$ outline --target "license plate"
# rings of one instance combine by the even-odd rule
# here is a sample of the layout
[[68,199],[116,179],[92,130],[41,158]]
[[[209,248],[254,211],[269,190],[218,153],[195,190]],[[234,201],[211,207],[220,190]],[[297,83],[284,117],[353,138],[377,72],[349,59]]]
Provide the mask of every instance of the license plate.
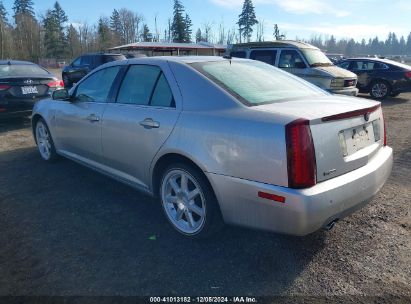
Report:
[[22,93],[23,95],[32,94],[38,94],[38,91],[36,86],[23,86],[22,88],[21,86]]
[[366,124],[345,130],[340,132],[339,135],[340,141],[340,145],[342,150],[343,156],[347,156],[352,154],[364,148],[369,146],[375,142],[375,136],[372,122]]

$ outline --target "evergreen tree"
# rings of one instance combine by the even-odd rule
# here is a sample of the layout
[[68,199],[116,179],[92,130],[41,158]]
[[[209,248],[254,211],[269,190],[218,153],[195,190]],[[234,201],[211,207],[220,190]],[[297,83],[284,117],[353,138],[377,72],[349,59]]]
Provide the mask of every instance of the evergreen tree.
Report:
[[81,50],[80,41],[80,37],[78,32],[72,24],[70,24],[67,31],[67,38],[69,54],[70,57],[73,58],[79,55],[80,55]]
[[28,15],[34,18],[35,15],[34,14],[33,1],[31,0],[15,0],[14,3],[13,9],[14,13],[14,17],[15,17],[20,14]]
[[195,38],[196,43],[203,41],[203,39],[202,32],[200,28],[199,27],[196,33],[196,40]]
[[237,23],[239,27],[240,35],[243,36],[245,41],[249,42],[251,38],[253,31],[253,26],[259,23],[258,22],[258,21],[255,14],[255,10],[253,5],[252,0],[244,0],[244,2],[241,14],[239,16],[239,20]]
[[43,20],[44,34],[44,40],[47,57],[60,58],[64,58],[67,50],[67,38],[65,32],[65,25],[68,20],[67,16],[64,11],[61,7],[57,0],[54,5],[52,10],[48,10]]
[[407,38],[406,47],[406,54],[411,55],[411,32],[410,32]]
[[186,28],[184,14],[184,7],[179,0],[174,0],[173,19],[171,27],[172,42],[185,42],[186,38]]
[[2,22],[4,24],[8,24],[7,16],[7,12],[3,4],[3,1],[0,1],[0,22]]
[[187,13],[185,16],[184,24],[185,26],[185,37],[184,42],[189,43],[192,41],[192,22]]
[[110,18],[110,28],[113,34],[114,38],[114,43],[117,44],[124,44],[125,40],[123,32],[123,28],[121,20],[120,13],[115,9],[114,9]]
[[285,35],[280,33],[280,32],[279,28],[277,24],[275,24],[274,27],[274,32],[273,34],[275,39],[277,40],[281,40],[285,39]]
[[100,52],[105,50],[111,46],[111,37],[109,20],[108,19],[104,17],[100,17],[98,21],[97,30],[98,36],[99,48]]
[[145,24],[143,25],[142,38],[144,42],[150,42],[152,39],[152,35],[147,24]]

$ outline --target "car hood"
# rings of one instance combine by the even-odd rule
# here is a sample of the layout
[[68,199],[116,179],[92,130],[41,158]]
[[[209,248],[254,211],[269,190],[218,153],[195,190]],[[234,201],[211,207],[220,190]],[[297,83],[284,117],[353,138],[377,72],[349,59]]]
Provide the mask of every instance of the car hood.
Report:
[[314,74],[320,76],[327,76],[331,78],[357,78],[357,75],[349,71],[336,66],[326,66],[324,67],[315,67],[310,69],[311,73],[309,74]]

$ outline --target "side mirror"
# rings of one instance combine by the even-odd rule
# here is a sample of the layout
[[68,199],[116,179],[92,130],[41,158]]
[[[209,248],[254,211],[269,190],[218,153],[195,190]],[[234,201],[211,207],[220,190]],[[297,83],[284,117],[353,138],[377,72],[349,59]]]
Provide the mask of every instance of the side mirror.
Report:
[[305,69],[306,68],[306,64],[303,62],[296,62],[295,64],[295,68],[301,69]]
[[54,91],[52,94],[52,99],[55,100],[70,100],[70,96],[68,90],[66,89],[61,89]]

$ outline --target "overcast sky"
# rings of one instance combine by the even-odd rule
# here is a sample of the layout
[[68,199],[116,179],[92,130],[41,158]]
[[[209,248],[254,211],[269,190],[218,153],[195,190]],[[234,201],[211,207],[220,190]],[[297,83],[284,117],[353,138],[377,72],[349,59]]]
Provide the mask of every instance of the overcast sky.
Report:
[[[254,0],[257,18],[265,23],[265,40],[272,40],[273,24],[276,22],[289,39],[300,38],[308,39],[313,35],[334,35],[339,38],[346,37],[353,38],[357,40],[378,36],[384,40],[389,32],[393,31],[400,35],[407,36],[411,29],[411,0],[346,0],[342,1],[334,0]],[[150,28],[154,29],[154,17],[157,15],[159,29],[163,32],[167,25],[167,21],[172,15],[173,0],[59,0],[61,5],[68,15],[70,22],[77,23],[86,22],[90,24],[95,23],[99,16],[110,16],[114,8],[118,9],[124,7],[142,14]],[[226,28],[232,28],[235,24],[241,11],[243,0],[181,0],[193,22],[193,33],[206,22],[213,22],[216,34],[219,23],[223,22]],[[54,4],[54,0],[34,0],[36,14],[42,14]],[[14,0],[2,0],[10,15]]]

